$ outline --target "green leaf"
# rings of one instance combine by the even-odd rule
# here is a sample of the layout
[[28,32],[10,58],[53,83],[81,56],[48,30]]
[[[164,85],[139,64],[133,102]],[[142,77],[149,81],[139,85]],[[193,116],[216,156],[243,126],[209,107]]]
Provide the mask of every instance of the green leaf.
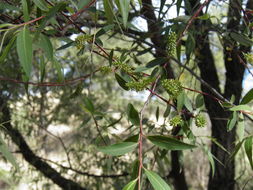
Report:
[[252,89],[248,91],[244,97],[242,99],[240,104],[246,104],[250,102],[253,98],[253,87]]
[[29,14],[28,5],[26,0],[21,0],[22,4],[23,11],[24,17],[24,21],[27,22],[29,21]]
[[252,137],[253,139],[252,135],[251,137],[247,137],[245,140],[244,146],[246,154],[250,163],[252,169],[253,171],[253,166],[252,151]]
[[162,136],[156,135],[154,136],[149,136],[147,137],[153,144],[158,146],[159,147],[163,149],[170,150],[180,150],[191,149],[196,148],[196,146],[191,144],[187,144],[174,138],[166,136]]
[[0,151],[7,160],[17,169],[19,169],[19,166],[18,166],[14,157],[8,149],[7,145],[6,145],[1,136],[0,137]]
[[109,31],[113,29],[115,26],[114,24],[109,24],[111,25],[107,25],[105,26],[97,32],[96,31],[95,38],[97,38],[105,34]]
[[41,33],[40,40],[40,45],[43,50],[46,54],[46,58],[47,56],[49,60],[53,60],[53,47],[51,42],[49,38],[46,36],[42,34]]
[[227,123],[227,131],[231,131],[234,127],[237,121],[238,117],[238,115],[236,111],[234,111],[231,115]]
[[0,2],[0,10],[4,11],[8,10],[15,11],[20,11],[20,8],[15,6],[13,6],[9,4],[2,2]]
[[251,107],[247,105],[237,105],[239,106],[235,106],[229,109],[231,111],[242,111],[240,110],[247,111],[252,111]]
[[18,34],[17,39],[17,51],[20,62],[21,65],[25,72],[27,77],[29,78],[31,73],[32,65],[32,58],[33,54],[32,45],[32,38],[31,38],[29,30],[25,26],[22,31]]
[[99,147],[98,149],[99,151],[109,155],[116,156],[124,155],[125,154],[129,152],[131,152],[135,149],[138,144],[139,143],[129,142],[121,142],[123,143],[114,144],[109,146]]
[[115,72],[115,77],[119,85],[125,90],[129,90],[129,89],[126,85],[127,82],[119,75],[116,73]]
[[44,11],[48,11],[49,10],[46,3],[42,0],[33,0],[33,1],[38,8]]
[[131,167],[132,168],[131,177],[132,180],[138,177],[139,166],[140,162],[137,158],[132,164]]
[[126,29],[128,18],[129,12],[130,0],[119,0],[119,3],[120,7],[118,7],[120,10],[123,20],[123,24]]
[[177,100],[177,111],[180,112],[181,112],[182,109],[184,105],[185,100],[185,96],[184,92],[182,92],[178,95]]
[[113,7],[112,0],[103,0],[104,8],[105,11],[105,15],[107,19],[108,23],[113,23],[114,18]]
[[123,189],[124,190],[134,190],[138,180],[138,178],[136,178],[136,179],[129,182]]
[[167,62],[168,60],[168,59],[163,57],[159,57],[149,62],[146,66],[146,68],[149,68],[147,69],[154,67],[158,65],[161,65]]
[[244,117],[242,113],[240,113],[239,116],[237,127],[237,131],[240,142],[241,141],[243,140],[245,130]]
[[245,139],[244,139],[241,141],[236,145],[234,150],[232,154],[230,155],[229,160],[232,160],[236,155],[240,149]]
[[63,82],[64,81],[64,77],[62,65],[55,59],[54,58],[52,62],[55,69],[56,69],[59,81],[59,82]]
[[14,44],[15,40],[16,40],[16,36],[14,36],[9,42],[8,44],[2,52],[1,56],[0,57],[0,63],[2,63],[4,61],[8,54],[10,50]]
[[93,104],[91,100],[87,97],[84,97],[84,103],[85,107],[90,113],[94,113],[95,109]]
[[201,108],[204,104],[204,99],[203,95],[199,94],[198,94],[195,101],[197,102],[195,102],[196,108]]
[[56,51],[62,50],[72,46],[75,42],[76,41],[72,41],[56,49]]
[[138,126],[140,125],[140,121],[139,114],[132,104],[129,103],[127,108],[127,112],[128,118],[133,125]]
[[93,0],[81,0],[79,1],[77,6],[79,10],[83,8],[91,2]]
[[171,188],[169,186],[159,175],[152,171],[150,171],[144,168],[145,174],[155,190],[171,190]]
[[171,109],[171,107],[168,103],[167,106],[163,116],[165,118],[169,116]]
[[245,47],[251,46],[253,45],[253,41],[246,36],[242,34],[234,33],[236,32],[231,32],[230,35],[232,39],[238,42],[242,45],[247,46]]
[[199,19],[204,20],[208,20],[210,17],[210,15],[206,13],[207,14],[204,14],[200,16],[196,17]]
[[215,164],[213,156],[214,157],[213,155],[207,147],[204,147],[204,152],[206,153],[211,166],[212,174],[212,178],[214,176],[215,170]]

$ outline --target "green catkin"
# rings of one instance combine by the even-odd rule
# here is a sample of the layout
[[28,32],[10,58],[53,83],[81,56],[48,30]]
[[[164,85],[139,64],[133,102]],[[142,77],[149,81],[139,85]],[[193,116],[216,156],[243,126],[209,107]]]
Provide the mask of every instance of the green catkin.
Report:
[[204,117],[205,116],[199,115],[198,114],[195,118],[195,125],[198,127],[204,127],[206,125],[206,121]]
[[181,84],[178,80],[170,79],[165,79],[161,81],[161,83],[163,87],[168,93],[172,99],[176,99],[179,94],[183,91],[183,88]]
[[76,38],[75,41],[77,49],[82,50],[80,49],[84,48],[85,42],[86,42],[92,39],[92,36],[88,35],[84,35],[86,34],[82,35],[81,35]]
[[126,82],[126,86],[130,88],[132,90],[134,90],[138,92],[138,91],[142,91],[146,89],[148,85],[149,85],[153,82],[154,82],[155,79],[153,78],[144,78],[142,79],[138,80],[140,81],[131,81],[127,83]]
[[169,122],[170,125],[174,127],[179,126],[181,126],[183,122],[183,121],[180,115],[176,115],[178,116],[173,117]]
[[170,32],[170,34],[168,36],[166,49],[168,54],[168,56],[174,56],[176,51],[176,46],[177,34],[174,32]]
[[112,68],[108,66],[102,66],[101,68],[100,66],[100,71],[104,74],[108,74],[112,72]]
[[132,67],[125,63],[119,62],[113,62],[112,65],[116,67],[117,67],[125,72],[130,74],[131,73],[133,72]]

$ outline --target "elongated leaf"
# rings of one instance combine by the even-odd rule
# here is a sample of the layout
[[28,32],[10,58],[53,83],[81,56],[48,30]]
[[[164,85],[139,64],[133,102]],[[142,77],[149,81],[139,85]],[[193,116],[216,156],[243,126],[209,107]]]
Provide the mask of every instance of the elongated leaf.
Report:
[[4,11],[9,10],[16,11],[20,11],[20,8],[15,6],[13,6],[9,4],[2,2],[0,2],[0,10]]
[[107,25],[98,31],[95,35],[96,39],[97,38],[101,36],[114,28],[115,25],[113,24],[109,24],[111,25]]
[[128,118],[133,125],[139,126],[140,122],[140,120],[139,115],[137,111],[132,104],[128,104],[127,111]]
[[156,135],[154,136],[149,136],[147,137],[153,144],[158,146],[159,147],[163,149],[172,150],[180,150],[191,149],[196,148],[196,146],[191,144],[188,144],[171,137],[166,136],[162,136]]
[[125,90],[129,90],[129,89],[126,85],[127,82],[119,75],[116,73],[115,72],[115,77],[119,85]]
[[2,52],[1,56],[0,57],[0,63],[2,63],[4,61],[8,54],[10,50],[14,44],[15,40],[16,40],[16,36],[14,36],[9,42],[7,46],[6,46]]
[[156,113],[156,119],[158,122],[159,118],[159,106],[157,106]]
[[245,151],[247,155],[249,161],[252,169],[253,169],[253,165],[252,154],[252,139],[253,137],[252,136],[247,138],[246,137],[244,145]]
[[62,50],[67,48],[73,46],[73,44],[76,42],[72,41],[68,43],[63,45],[63,46],[60,47],[55,50],[57,51]]
[[238,42],[242,45],[247,46],[251,46],[253,45],[253,41],[246,36],[242,34],[234,33],[236,32],[231,32],[230,34],[233,40],[237,41]]
[[130,0],[119,0],[120,7],[120,11],[123,19],[123,24],[126,29],[127,23],[129,12]]
[[14,157],[8,149],[7,145],[6,145],[1,136],[0,137],[0,151],[7,160],[17,169],[19,169],[19,168]]
[[237,127],[237,131],[240,142],[241,141],[243,140],[245,130],[244,117],[242,113],[239,114],[239,115]]
[[59,82],[63,82],[64,81],[64,77],[62,65],[55,59],[53,61],[53,65],[57,72]]
[[251,100],[252,102],[253,96],[253,87],[252,89],[248,91],[244,97],[242,99],[240,104],[246,104],[250,102]]
[[213,156],[211,152],[209,152],[211,151],[207,149],[205,150],[207,155],[207,156],[210,163],[212,172],[212,176],[214,176],[215,170],[215,164]]
[[99,147],[98,149],[99,151],[109,155],[116,156],[124,155],[125,154],[134,150],[136,147],[138,143],[130,142],[121,142],[123,143],[114,144],[109,146]]
[[196,108],[201,108],[204,104],[204,100],[203,95],[199,94],[198,94],[196,98],[196,103],[195,101]]
[[49,10],[46,4],[43,0],[33,0],[33,1],[38,8],[44,11],[48,11]]
[[136,179],[131,181],[122,189],[125,190],[134,190],[138,179]]
[[229,109],[231,111],[241,111],[239,110],[248,111],[252,111],[251,107],[247,105],[237,105],[239,106],[235,106]]
[[159,57],[149,62],[146,66],[147,68],[151,68],[157,66],[157,65],[161,65],[167,62],[168,60],[168,59],[163,57]]
[[157,174],[155,172],[147,170],[148,169],[144,169],[145,173],[145,174],[155,190],[171,190],[170,186]]
[[87,97],[85,97],[84,100],[85,107],[90,113],[94,113],[95,109],[93,104],[91,100]]
[[25,26],[22,31],[18,34],[17,39],[17,50],[20,62],[21,65],[25,72],[27,77],[29,78],[31,73],[32,65],[32,56],[33,52],[32,47],[32,38],[31,38],[29,30]]
[[85,6],[89,4],[92,0],[80,0],[77,6],[79,10],[83,8]]
[[24,20],[25,22],[29,21],[29,14],[28,5],[26,0],[21,0],[22,4],[23,12],[24,16]]
[[42,34],[41,33],[40,40],[40,45],[43,50],[46,54],[46,56],[50,59],[48,60],[53,60],[53,47],[49,38],[46,36]]
[[108,23],[113,23],[114,17],[113,9],[113,5],[111,0],[103,0],[104,7],[105,13]]
[[230,131],[233,129],[237,121],[238,117],[238,115],[236,111],[234,111],[230,117],[227,124],[227,130]]
[[230,155],[229,160],[235,159],[234,158],[240,149],[245,139],[244,139],[237,144],[236,145],[234,150],[232,154]]

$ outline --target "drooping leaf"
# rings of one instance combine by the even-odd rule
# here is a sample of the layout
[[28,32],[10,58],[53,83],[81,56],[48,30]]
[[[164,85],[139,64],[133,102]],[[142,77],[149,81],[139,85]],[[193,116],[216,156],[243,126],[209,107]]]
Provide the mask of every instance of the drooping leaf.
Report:
[[9,42],[7,46],[6,46],[2,52],[0,52],[1,53],[2,53],[0,57],[0,64],[4,61],[8,54],[10,50],[13,46],[16,39],[16,36],[14,36]]
[[96,31],[95,37],[97,38],[105,34],[109,31],[113,29],[115,26],[114,24],[109,24],[111,25],[107,25],[102,28],[97,32]]
[[90,3],[92,0],[79,0],[79,1],[77,6],[79,10],[81,9]]
[[169,116],[171,109],[171,107],[168,103],[165,111],[163,117],[165,117],[165,118]]
[[17,169],[19,169],[19,167],[17,163],[16,164],[16,159],[14,157],[8,149],[7,145],[6,145],[1,136],[0,137],[0,151],[7,160]]
[[244,146],[246,154],[250,163],[252,169],[253,171],[253,166],[252,151],[252,137],[253,139],[252,135],[251,137],[247,137],[245,140]]
[[129,90],[128,86],[126,86],[126,82],[127,83],[121,76],[116,73],[115,72],[115,77],[119,85],[125,90]]
[[158,65],[161,65],[167,62],[168,60],[168,59],[163,57],[159,57],[149,62],[146,66],[146,68],[149,68],[147,69],[154,67]]
[[166,136],[154,135],[156,136],[149,136],[147,137],[152,143],[160,148],[168,150],[180,150],[191,149],[196,148],[196,146],[191,144],[188,144],[174,138]]
[[23,11],[24,17],[24,21],[27,22],[29,21],[29,13],[27,0],[21,0],[22,4]]
[[240,110],[247,111],[252,111],[251,107],[247,105],[237,105],[239,106],[235,106],[229,109],[231,111],[242,111]]
[[124,190],[134,190],[138,180],[138,178],[136,178],[136,179],[129,182],[123,189]]
[[138,177],[139,165],[140,161],[137,159],[133,162],[131,169],[132,167],[131,178],[132,180],[137,178]]
[[243,139],[245,130],[244,117],[242,113],[239,114],[239,115],[237,127],[237,131],[239,140],[242,141]]
[[212,178],[214,176],[215,170],[215,164],[214,160],[213,155],[207,147],[204,147],[204,152],[206,153],[211,166],[212,174]]
[[196,108],[201,108],[204,104],[204,99],[203,95],[199,94],[198,94],[195,101],[197,102],[195,102]]
[[144,169],[145,173],[145,174],[155,190],[171,190],[170,186],[156,173],[152,171],[150,171],[146,169]]
[[52,64],[53,62],[53,66],[56,70],[58,77],[59,82],[63,82],[64,81],[64,77],[62,65],[55,59],[53,59]]
[[50,59],[48,60],[53,60],[53,47],[51,42],[49,38],[46,36],[42,34],[41,33],[40,40],[40,45],[43,50],[46,54],[46,56]]
[[234,111],[231,115],[227,123],[227,130],[230,131],[233,129],[237,121],[238,117],[238,115],[236,111]]
[[158,122],[159,118],[159,106],[157,106],[156,113],[156,119]]
[[119,3],[120,7],[119,7],[123,20],[123,24],[126,29],[127,23],[129,12],[130,0],[119,0]]
[[55,50],[57,51],[62,50],[67,48],[73,46],[73,44],[76,42],[72,41],[68,43],[63,45],[63,46],[60,47]]
[[49,10],[46,3],[44,2],[46,1],[40,0],[33,0],[33,1],[38,8],[44,11],[48,11]]
[[246,36],[242,34],[234,33],[236,32],[231,32],[230,35],[232,38],[234,40],[238,42],[242,45],[247,46],[245,47],[251,46],[253,45],[253,41]]
[[232,154],[230,155],[229,160],[235,159],[234,158],[240,149],[245,139],[243,139],[243,140],[236,144],[235,148]]
[[113,7],[112,0],[103,0],[103,2],[105,13],[108,23],[113,23],[114,18]]
[[131,152],[135,149],[138,144],[139,143],[129,142],[124,142],[120,143],[107,146],[101,147],[98,148],[99,151],[109,155],[116,156],[124,155],[125,154],[129,152]]
[[132,124],[138,126],[140,125],[140,121],[139,114],[132,104],[128,104],[127,111],[128,118]]
[[248,91],[244,97],[242,99],[240,104],[246,104],[250,102],[251,100],[252,102],[253,96],[253,87],[252,89]]
[[20,62],[21,65],[24,70],[27,77],[29,78],[31,73],[32,65],[32,58],[33,54],[32,43],[32,39],[30,35],[30,33],[26,26],[20,31],[20,32],[17,37],[17,49],[18,55]]
[[84,97],[84,105],[87,110],[91,113],[94,113],[95,109],[93,104],[91,100],[87,97]]

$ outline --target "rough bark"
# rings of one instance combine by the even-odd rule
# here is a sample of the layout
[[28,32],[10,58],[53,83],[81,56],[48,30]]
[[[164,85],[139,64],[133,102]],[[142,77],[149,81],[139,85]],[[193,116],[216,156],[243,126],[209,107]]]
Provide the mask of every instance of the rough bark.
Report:
[[24,138],[18,130],[13,127],[10,121],[11,121],[11,117],[9,109],[7,106],[7,102],[0,96],[0,106],[2,114],[1,123],[5,123],[3,125],[7,134],[8,134],[14,143],[16,144],[25,160],[39,171],[46,177],[50,179],[56,184],[60,187],[65,190],[87,190],[79,184],[71,180],[67,179],[54,169],[48,164],[35,155],[35,154],[30,148],[26,142]]

